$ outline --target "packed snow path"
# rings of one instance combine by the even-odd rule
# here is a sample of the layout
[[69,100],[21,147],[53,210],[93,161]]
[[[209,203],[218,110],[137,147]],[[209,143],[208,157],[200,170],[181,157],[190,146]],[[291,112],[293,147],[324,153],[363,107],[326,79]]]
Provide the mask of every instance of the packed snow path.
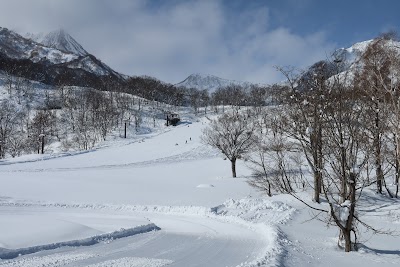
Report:
[[[22,256],[11,260],[0,261],[0,266],[44,266],[76,266],[165,266],[236,266],[246,261],[255,262],[262,257],[259,250],[267,245],[269,241],[253,230],[241,225],[198,216],[168,215],[146,213],[147,218],[159,226],[162,230],[149,232],[114,240],[109,239],[92,246],[70,247],[63,247],[53,250],[45,250],[35,254]],[[31,212],[46,213],[46,209],[30,208]],[[59,210],[52,209],[48,212],[63,212]],[[14,211],[18,214],[18,208],[14,206]],[[139,213],[131,216],[144,216]],[[26,211],[28,207],[20,207]]]

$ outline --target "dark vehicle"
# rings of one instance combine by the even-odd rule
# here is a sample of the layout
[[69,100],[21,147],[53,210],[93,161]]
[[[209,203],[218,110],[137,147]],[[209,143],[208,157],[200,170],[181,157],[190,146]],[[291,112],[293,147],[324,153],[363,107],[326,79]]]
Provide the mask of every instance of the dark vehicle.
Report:
[[178,114],[174,113],[169,113],[166,115],[167,125],[167,126],[171,125],[175,126],[180,122],[180,118]]

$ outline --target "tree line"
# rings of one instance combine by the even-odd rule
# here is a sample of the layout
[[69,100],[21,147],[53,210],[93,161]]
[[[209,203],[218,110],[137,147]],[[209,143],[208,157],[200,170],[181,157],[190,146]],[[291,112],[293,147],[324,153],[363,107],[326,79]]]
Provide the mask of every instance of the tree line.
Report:
[[[288,193],[319,214],[325,214],[324,220],[338,228],[340,232],[338,244],[346,251],[357,250],[359,229],[363,228],[376,233],[390,233],[367,224],[360,216],[359,200],[363,198],[366,187],[374,187],[377,193],[392,198],[399,198],[400,156],[400,49],[392,34],[385,34],[371,41],[358,60],[349,66],[343,55],[336,54],[329,60],[318,62],[305,72],[298,72],[290,68],[277,68],[286,78],[286,84],[278,90],[273,91],[274,99],[280,104],[263,108],[261,112],[239,112],[235,109],[213,121],[203,134],[203,141],[217,148],[230,160],[232,167],[232,176],[236,177],[235,160],[243,158],[254,172],[248,183],[269,195],[275,193]],[[298,194],[307,188],[313,188],[312,204]],[[327,202],[327,206],[320,206],[321,201]]]
[[51,145],[58,142],[63,150],[85,150],[93,148],[99,142],[104,140],[114,132],[119,132],[121,137],[125,124],[129,124],[131,130],[138,131],[143,126],[156,128],[163,122],[163,111],[170,108],[163,104],[126,94],[109,91],[102,91],[86,88],[86,89],[64,86],[50,89],[37,89],[29,88],[30,96],[25,95],[19,103],[19,94],[14,91],[16,87],[12,87],[12,96],[0,101],[0,158],[19,156],[26,153],[43,153],[40,147],[45,146],[46,150]]
[[273,101],[268,93],[276,89],[276,86],[262,85],[253,85],[246,87],[234,84],[229,85],[217,88],[215,91],[210,93],[208,90],[204,89],[181,87],[166,83],[149,76],[142,76],[138,77],[132,77],[128,79],[126,88],[125,86],[120,89],[124,92],[142,97],[148,99],[166,103],[177,106],[181,106],[192,107],[196,113],[199,109],[201,107],[205,108],[210,107],[224,106],[228,105],[235,106],[255,106],[260,107],[269,104]]

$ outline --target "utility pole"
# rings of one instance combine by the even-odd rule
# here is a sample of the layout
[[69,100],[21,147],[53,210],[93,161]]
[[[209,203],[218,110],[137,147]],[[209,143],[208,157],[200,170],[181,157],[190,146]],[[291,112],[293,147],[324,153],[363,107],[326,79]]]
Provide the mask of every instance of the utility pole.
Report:
[[41,154],[44,154],[44,140],[45,134],[40,134],[39,137],[41,140]]

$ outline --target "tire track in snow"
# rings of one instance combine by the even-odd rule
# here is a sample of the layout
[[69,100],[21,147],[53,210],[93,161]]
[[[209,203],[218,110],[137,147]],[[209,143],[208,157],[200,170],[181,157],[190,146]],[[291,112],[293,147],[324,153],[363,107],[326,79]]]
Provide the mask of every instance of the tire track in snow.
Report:
[[189,151],[182,153],[166,157],[150,160],[145,161],[128,163],[118,164],[99,165],[93,166],[72,167],[52,168],[38,168],[14,170],[0,170],[0,172],[5,172],[9,173],[18,172],[50,172],[69,171],[97,169],[132,168],[142,168],[157,165],[163,164],[167,164],[192,161],[205,159],[216,158],[221,154],[218,151],[200,146],[202,147],[197,147]]
[[111,267],[109,266],[118,267],[160,267],[171,264],[174,261],[162,259],[152,259],[146,258],[130,257],[126,257],[124,258],[117,259],[115,260],[111,260],[95,264],[88,265],[87,267]]

